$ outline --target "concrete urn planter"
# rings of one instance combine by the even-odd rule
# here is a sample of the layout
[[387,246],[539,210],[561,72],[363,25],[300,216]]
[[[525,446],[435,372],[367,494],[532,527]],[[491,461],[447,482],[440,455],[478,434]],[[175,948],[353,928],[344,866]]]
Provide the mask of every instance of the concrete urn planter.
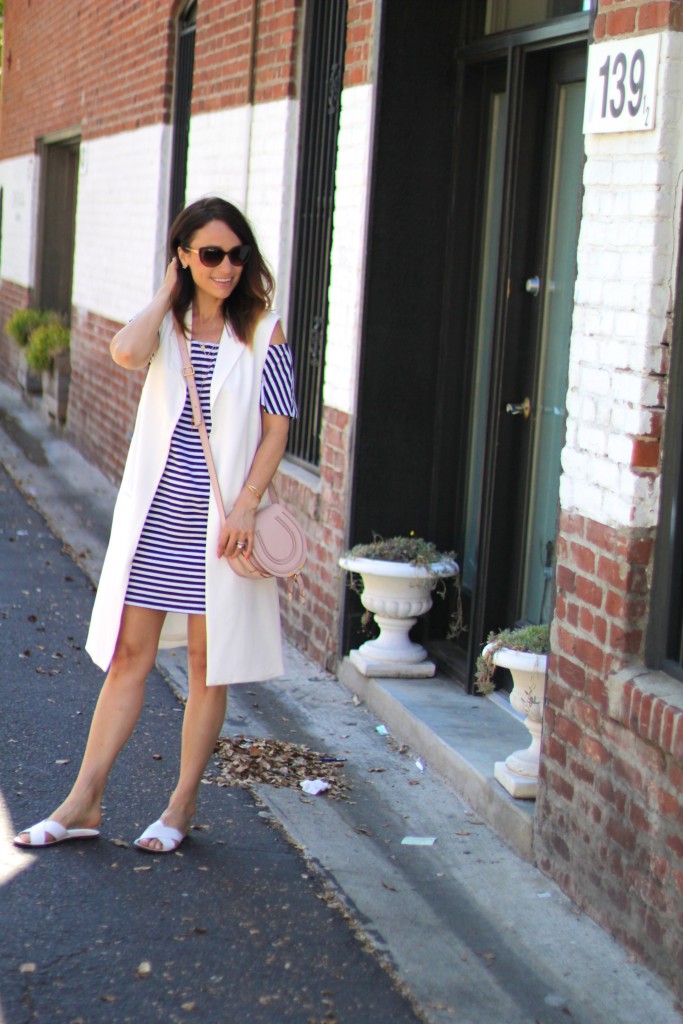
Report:
[[69,350],[60,352],[55,355],[53,369],[42,371],[42,403],[45,416],[49,422],[64,423],[66,419],[70,381],[70,361]]
[[20,386],[25,393],[31,395],[40,395],[42,392],[42,375],[39,371],[35,371],[29,367],[26,352],[22,347],[19,352],[19,359],[17,369],[17,379]]
[[432,607],[432,593],[439,579],[458,575],[458,566],[452,562],[441,562],[426,566],[348,556],[339,559],[339,565],[347,571],[361,575],[363,588],[360,598],[363,605],[372,614],[380,632],[377,638],[366,642],[349,654],[350,661],[363,675],[381,677],[426,678],[435,675],[435,664],[429,660],[424,647],[410,640],[409,633],[418,618]]
[[494,665],[509,669],[513,680],[513,689],[509,700],[515,711],[525,716],[524,724],[531,734],[531,742],[528,747],[514,752],[503,761],[494,763],[494,777],[514,798],[535,799],[537,794],[539,769],[542,720],[546,681],[547,655],[515,650],[504,647],[494,651],[492,658]]

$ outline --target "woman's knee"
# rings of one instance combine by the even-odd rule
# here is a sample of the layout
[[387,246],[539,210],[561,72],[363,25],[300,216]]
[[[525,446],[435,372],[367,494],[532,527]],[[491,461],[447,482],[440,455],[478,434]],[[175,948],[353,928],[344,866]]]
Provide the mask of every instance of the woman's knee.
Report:
[[116,675],[128,675],[133,674],[146,676],[154,664],[154,654],[150,654],[148,645],[120,638],[116,646],[111,665],[110,671]]

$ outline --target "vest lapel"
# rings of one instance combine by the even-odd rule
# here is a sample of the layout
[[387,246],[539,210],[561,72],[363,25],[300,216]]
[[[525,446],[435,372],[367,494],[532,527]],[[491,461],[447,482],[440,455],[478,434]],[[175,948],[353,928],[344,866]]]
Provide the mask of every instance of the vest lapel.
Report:
[[213,409],[217,398],[225,381],[244,352],[245,345],[236,339],[232,331],[225,325],[218,350],[211,386],[210,402]]

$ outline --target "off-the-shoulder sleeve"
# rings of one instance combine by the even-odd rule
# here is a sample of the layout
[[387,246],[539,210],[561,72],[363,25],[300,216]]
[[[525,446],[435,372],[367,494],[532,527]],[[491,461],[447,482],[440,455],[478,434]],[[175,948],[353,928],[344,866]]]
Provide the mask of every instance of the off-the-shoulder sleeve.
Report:
[[277,415],[282,415],[294,418],[298,416],[298,411],[294,391],[293,359],[291,350],[287,344],[270,344],[263,369],[261,385],[261,404],[266,412]]

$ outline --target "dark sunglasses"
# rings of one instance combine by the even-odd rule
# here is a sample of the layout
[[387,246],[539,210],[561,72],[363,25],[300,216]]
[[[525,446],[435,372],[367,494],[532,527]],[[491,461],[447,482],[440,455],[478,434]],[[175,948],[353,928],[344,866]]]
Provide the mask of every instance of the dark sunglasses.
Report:
[[198,249],[187,246],[182,247],[185,251],[190,252],[197,253],[202,264],[207,267],[212,268],[218,267],[223,261],[226,255],[233,266],[242,267],[247,261],[251,252],[251,246],[244,244],[225,250],[216,246],[205,246]]

